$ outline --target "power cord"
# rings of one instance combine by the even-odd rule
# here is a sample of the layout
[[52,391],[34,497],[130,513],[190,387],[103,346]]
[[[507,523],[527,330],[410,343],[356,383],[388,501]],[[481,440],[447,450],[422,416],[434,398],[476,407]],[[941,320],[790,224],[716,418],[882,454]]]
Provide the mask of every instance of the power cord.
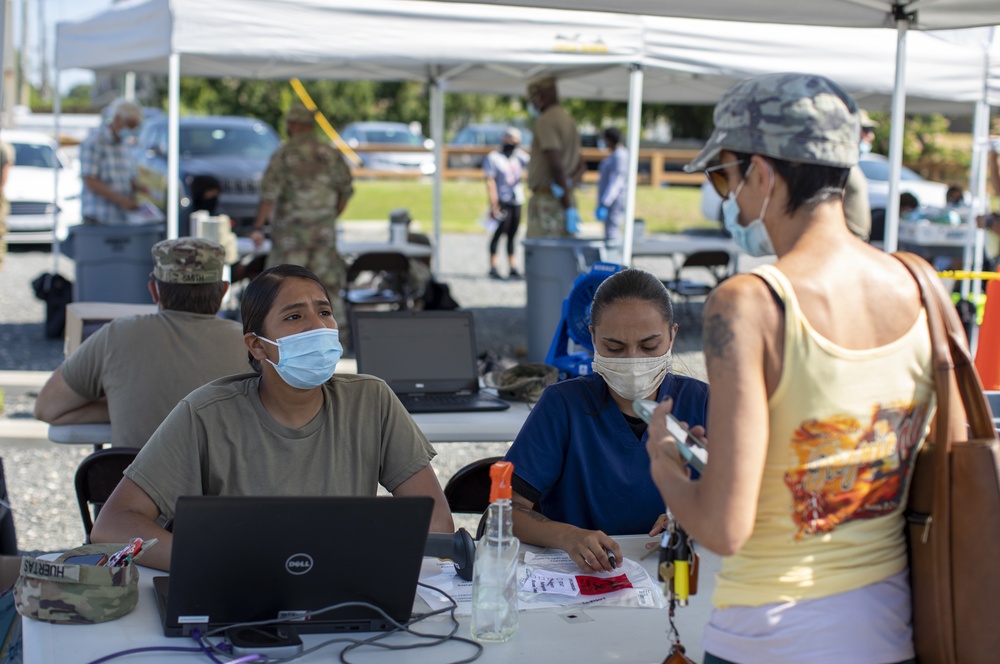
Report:
[[198,631],[194,629],[192,636],[198,644],[198,647],[166,646],[147,647],[131,649],[112,653],[92,661],[88,664],[98,664],[122,657],[143,653],[154,652],[171,652],[204,653],[216,664],[223,664],[223,662],[214,656],[212,646],[206,642]]
[[[418,582],[419,585],[441,594],[449,601],[450,605],[418,616],[404,623],[400,623],[387,614],[378,606],[365,602],[343,602],[307,613],[305,619],[315,618],[327,612],[346,607],[364,607],[375,611],[393,625],[393,628],[365,639],[359,639],[348,637],[337,637],[326,640],[301,652],[293,657],[274,659],[265,657],[264,661],[270,664],[281,664],[294,661],[328,646],[339,643],[349,643],[339,654],[340,661],[344,664],[352,664],[347,658],[348,653],[365,646],[400,651],[437,646],[448,641],[455,641],[473,646],[476,652],[470,657],[454,661],[447,664],[467,664],[479,658],[484,650],[482,645],[474,640],[455,635],[460,625],[455,615],[457,604],[453,598],[445,592],[432,586]],[[271,619],[230,625],[212,630],[205,634],[205,642],[212,651],[224,655],[230,655],[231,646],[224,641],[216,644],[209,642],[207,637],[215,636],[230,629],[261,626],[288,622],[283,619]],[[451,630],[445,634],[429,634],[413,630],[412,626],[429,618],[448,613],[451,620]],[[406,633],[427,641],[409,644],[394,644],[381,642],[389,637],[401,633]],[[245,658],[238,661],[250,661]]]

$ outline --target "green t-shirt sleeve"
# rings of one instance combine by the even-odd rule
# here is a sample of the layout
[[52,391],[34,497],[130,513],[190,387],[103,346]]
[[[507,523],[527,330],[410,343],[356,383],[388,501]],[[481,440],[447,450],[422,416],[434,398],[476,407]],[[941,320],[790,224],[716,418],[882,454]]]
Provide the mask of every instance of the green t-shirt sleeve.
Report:
[[174,517],[176,498],[182,495],[203,495],[202,464],[202,454],[205,449],[206,436],[204,427],[192,405],[183,399],[159,426],[124,474],[131,479],[147,493],[167,520]]
[[437,453],[392,391],[385,383],[379,382],[382,426],[381,437],[382,456],[379,482],[388,492],[393,492],[405,481],[429,464]]
[[105,396],[102,378],[106,369],[108,342],[112,327],[112,323],[108,323],[100,328],[80,345],[75,352],[64,361],[61,370],[62,377],[68,387],[85,399],[96,400]]

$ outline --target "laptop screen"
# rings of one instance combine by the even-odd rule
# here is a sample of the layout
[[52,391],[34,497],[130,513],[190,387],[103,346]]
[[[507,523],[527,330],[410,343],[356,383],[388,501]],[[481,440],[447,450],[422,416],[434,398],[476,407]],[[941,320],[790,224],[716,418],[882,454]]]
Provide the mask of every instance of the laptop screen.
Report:
[[478,391],[475,339],[472,311],[405,311],[400,312],[354,312],[354,339],[359,373],[369,374],[384,379],[397,394],[440,392]]
[[368,607],[343,608],[310,618],[306,614],[340,602],[357,601],[375,604],[401,623],[410,618],[434,500],[428,497],[227,497],[181,496],[177,501],[170,576],[153,579],[159,596],[166,586],[166,597],[158,597],[166,636],[178,636],[249,621],[284,619],[302,632],[381,631],[392,627],[384,617]]

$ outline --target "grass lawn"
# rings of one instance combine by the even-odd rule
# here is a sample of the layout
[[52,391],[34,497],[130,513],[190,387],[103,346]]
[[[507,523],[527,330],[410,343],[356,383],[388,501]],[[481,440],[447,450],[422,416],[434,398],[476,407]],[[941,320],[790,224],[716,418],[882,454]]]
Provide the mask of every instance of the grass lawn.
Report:
[[[342,217],[346,220],[388,220],[391,210],[400,207],[408,208],[413,219],[423,222],[424,229],[429,230],[432,222],[432,184],[428,182],[405,180],[355,180],[355,192]],[[653,189],[647,186],[640,186],[637,191],[636,217],[645,220],[647,232],[672,232],[691,227],[714,227],[718,225],[702,220],[700,212],[700,191],[698,187],[676,186]],[[481,181],[445,181],[443,185],[442,206],[442,228],[444,232],[469,233],[483,233],[478,221],[487,204],[486,184]],[[581,214],[586,221],[593,220],[595,187],[576,191]]]

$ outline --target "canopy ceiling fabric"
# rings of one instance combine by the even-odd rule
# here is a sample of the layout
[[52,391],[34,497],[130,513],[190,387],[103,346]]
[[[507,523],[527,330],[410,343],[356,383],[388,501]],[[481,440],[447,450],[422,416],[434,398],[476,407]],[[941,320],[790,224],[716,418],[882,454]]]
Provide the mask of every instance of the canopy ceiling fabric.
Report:
[[[916,14],[911,27],[920,30],[942,30],[1000,24],[1000,3],[995,0],[813,0],[557,0],[480,0],[483,4],[625,13],[652,16],[667,16],[683,18],[704,18],[745,22],[867,28],[878,27],[895,27],[892,18],[895,5],[900,5],[902,14]],[[442,0],[455,3],[461,0]]]
[[[680,104],[713,104],[731,84],[750,75],[792,68],[823,73],[842,83],[869,109],[888,109],[891,97],[896,36],[893,30],[836,29],[815,26],[747,25],[733,22],[406,0],[216,0],[210,4],[194,0],[149,0],[121,3],[87,20],[57,25],[56,67],[165,73],[170,52],[180,53],[183,75],[274,79],[443,80],[448,91],[523,94],[526,82],[540,75],[557,75],[563,97],[626,101],[630,83],[622,68],[632,63],[645,67],[644,101]],[[962,30],[944,44],[931,36],[914,32],[909,51],[909,102],[911,111],[966,112],[983,94],[983,58],[971,55]],[[995,61],[991,103],[1000,105],[1000,56]]]

